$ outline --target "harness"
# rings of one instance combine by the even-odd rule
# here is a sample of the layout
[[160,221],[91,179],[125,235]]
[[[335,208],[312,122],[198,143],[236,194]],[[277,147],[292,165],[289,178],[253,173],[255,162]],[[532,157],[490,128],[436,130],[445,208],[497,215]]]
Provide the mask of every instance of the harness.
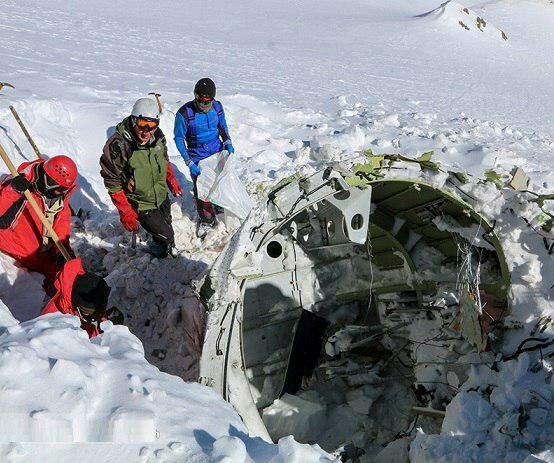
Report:
[[[46,200],[44,203],[45,208],[44,211],[44,215],[47,220],[53,228],[55,218],[57,214],[63,210],[64,206],[64,197],[59,197],[51,201]],[[49,239],[53,239],[48,229],[45,228],[43,231],[43,245],[46,246],[49,244]]]

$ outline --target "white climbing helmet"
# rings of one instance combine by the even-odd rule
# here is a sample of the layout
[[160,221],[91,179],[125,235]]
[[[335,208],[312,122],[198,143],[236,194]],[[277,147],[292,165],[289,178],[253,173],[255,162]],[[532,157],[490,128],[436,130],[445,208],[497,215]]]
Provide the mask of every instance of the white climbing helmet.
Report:
[[153,100],[149,98],[139,98],[135,103],[133,107],[131,115],[137,118],[148,119],[156,121],[159,121],[160,115],[158,104]]

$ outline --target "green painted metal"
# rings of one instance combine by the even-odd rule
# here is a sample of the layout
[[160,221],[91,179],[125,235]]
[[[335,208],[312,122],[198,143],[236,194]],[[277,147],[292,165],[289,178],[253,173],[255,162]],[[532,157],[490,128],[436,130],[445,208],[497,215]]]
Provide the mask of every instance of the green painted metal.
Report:
[[[411,256],[407,251],[405,247],[397,240],[395,236],[386,229],[378,225],[374,222],[371,222],[369,229],[369,238],[372,243],[372,236],[377,230],[377,235],[384,236],[393,247],[394,250],[400,252],[412,273],[415,273],[417,270],[415,265]],[[418,302],[418,306],[421,307],[423,301],[422,294],[421,290],[416,288],[412,288],[408,289],[416,292]],[[378,288],[374,288],[376,292]]]
[[[450,232],[438,230],[435,225],[425,220],[426,210],[437,204],[443,214],[453,217],[462,227],[469,227],[475,224],[480,224],[497,254],[502,279],[496,284],[483,285],[483,288],[500,300],[505,302],[510,282],[510,276],[504,253],[491,224],[463,199],[449,191],[439,189],[418,179],[406,179],[384,178],[386,172],[397,161],[419,163],[422,169],[435,169],[440,167],[431,161],[432,152],[426,153],[415,160],[399,155],[387,155],[375,156],[370,152],[366,154],[369,162],[353,166],[354,176],[344,177],[349,186],[361,188],[372,186],[372,201],[377,204],[377,209],[371,215],[370,235],[374,254],[375,265],[384,269],[401,268],[401,259],[394,253],[399,252],[413,274],[417,271],[407,246],[413,238],[413,233],[418,233],[427,244],[437,249],[448,258],[455,258],[458,251],[458,245]],[[273,192],[294,180],[296,176],[291,176],[280,183]],[[408,287],[408,291],[417,291],[418,304],[422,304],[422,290]],[[394,236],[391,232],[399,218],[407,221],[396,230]],[[496,182],[499,178],[492,176],[491,181]]]
[[[510,283],[510,275],[505,256],[497,236],[494,234],[493,227],[486,219],[474,210],[472,206],[454,194],[417,180],[405,179],[366,179],[366,183],[373,188],[373,195],[377,208],[372,215],[372,223],[379,226],[384,231],[391,230],[394,225],[395,217],[406,219],[406,223],[399,229],[394,238],[402,249],[406,245],[409,235],[409,230],[421,234],[428,244],[437,248],[447,257],[455,257],[458,250],[455,241],[448,232],[442,232],[431,224],[424,224],[412,214],[419,207],[424,207],[428,203],[441,199],[447,200],[441,210],[459,222],[461,226],[470,226],[474,224],[480,224],[490,243],[495,249],[498,259],[501,275],[501,281],[495,285],[491,284],[483,285],[483,289],[492,294],[501,301],[506,301],[507,293]],[[402,208],[395,209],[393,199],[402,199]],[[410,196],[406,194],[415,191],[419,194]],[[387,211],[383,211],[381,205],[385,203]],[[406,262],[413,262],[410,257]],[[404,256],[410,253],[405,251]]]

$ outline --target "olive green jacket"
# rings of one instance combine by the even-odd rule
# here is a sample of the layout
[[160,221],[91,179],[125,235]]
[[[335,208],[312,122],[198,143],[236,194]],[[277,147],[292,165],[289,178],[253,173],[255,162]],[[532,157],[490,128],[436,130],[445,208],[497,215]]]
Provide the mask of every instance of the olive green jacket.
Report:
[[149,143],[143,146],[138,145],[131,123],[131,116],[127,118],[117,125],[115,133],[106,141],[100,161],[101,173],[106,187],[111,194],[123,189],[131,205],[138,211],[145,211],[158,208],[168,197],[166,182],[168,166],[168,156],[165,136],[159,127],[155,132]]

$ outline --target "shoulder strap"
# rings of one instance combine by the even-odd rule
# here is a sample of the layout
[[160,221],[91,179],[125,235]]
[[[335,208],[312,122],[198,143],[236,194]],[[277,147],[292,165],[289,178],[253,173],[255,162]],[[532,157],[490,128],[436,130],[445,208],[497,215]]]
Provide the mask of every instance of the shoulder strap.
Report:
[[185,115],[186,119],[190,126],[190,124],[195,118],[195,113],[193,110],[190,106],[186,106],[185,109],[186,110]]
[[14,224],[17,218],[21,213],[26,203],[26,198],[22,195],[19,199],[14,202],[0,217],[0,230],[8,229]]
[[197,136],[196,131],[196,124],[193,124],[193,123],[195,119],[195,113],[193,109],[190,105],[186,105],[185,108],[185,115],[188,124],[187,137],[188,140],[195,140]]
[[[57,197],[53,202],[45,201],[44,215],[47,220],[53,227],[55,219],[58,213],[62,211],[64,207],[64,202],[63,197]],[[43,235],[43,245],[49,245],[48,240],[53,238],[48,230],[44,226]]]
[[195,124],[193,124],[195,118],[195,113],[192,107],[192,102],[188,102],[181,107],[178,112],[186,119],[188,127],[187,128],[186,138],[188,141],[196,139],[196,135]]
[[220,102],[216,100],[214,100],[213,103],[213,107],[216,112],[218,117],[220,117],[223,113],[223,111],[222,106]]
[[178,111],[187,121],[188,124],[195,119],[195,113],[191,105],[191,102],[187,102],[189,103],[184,104]]

